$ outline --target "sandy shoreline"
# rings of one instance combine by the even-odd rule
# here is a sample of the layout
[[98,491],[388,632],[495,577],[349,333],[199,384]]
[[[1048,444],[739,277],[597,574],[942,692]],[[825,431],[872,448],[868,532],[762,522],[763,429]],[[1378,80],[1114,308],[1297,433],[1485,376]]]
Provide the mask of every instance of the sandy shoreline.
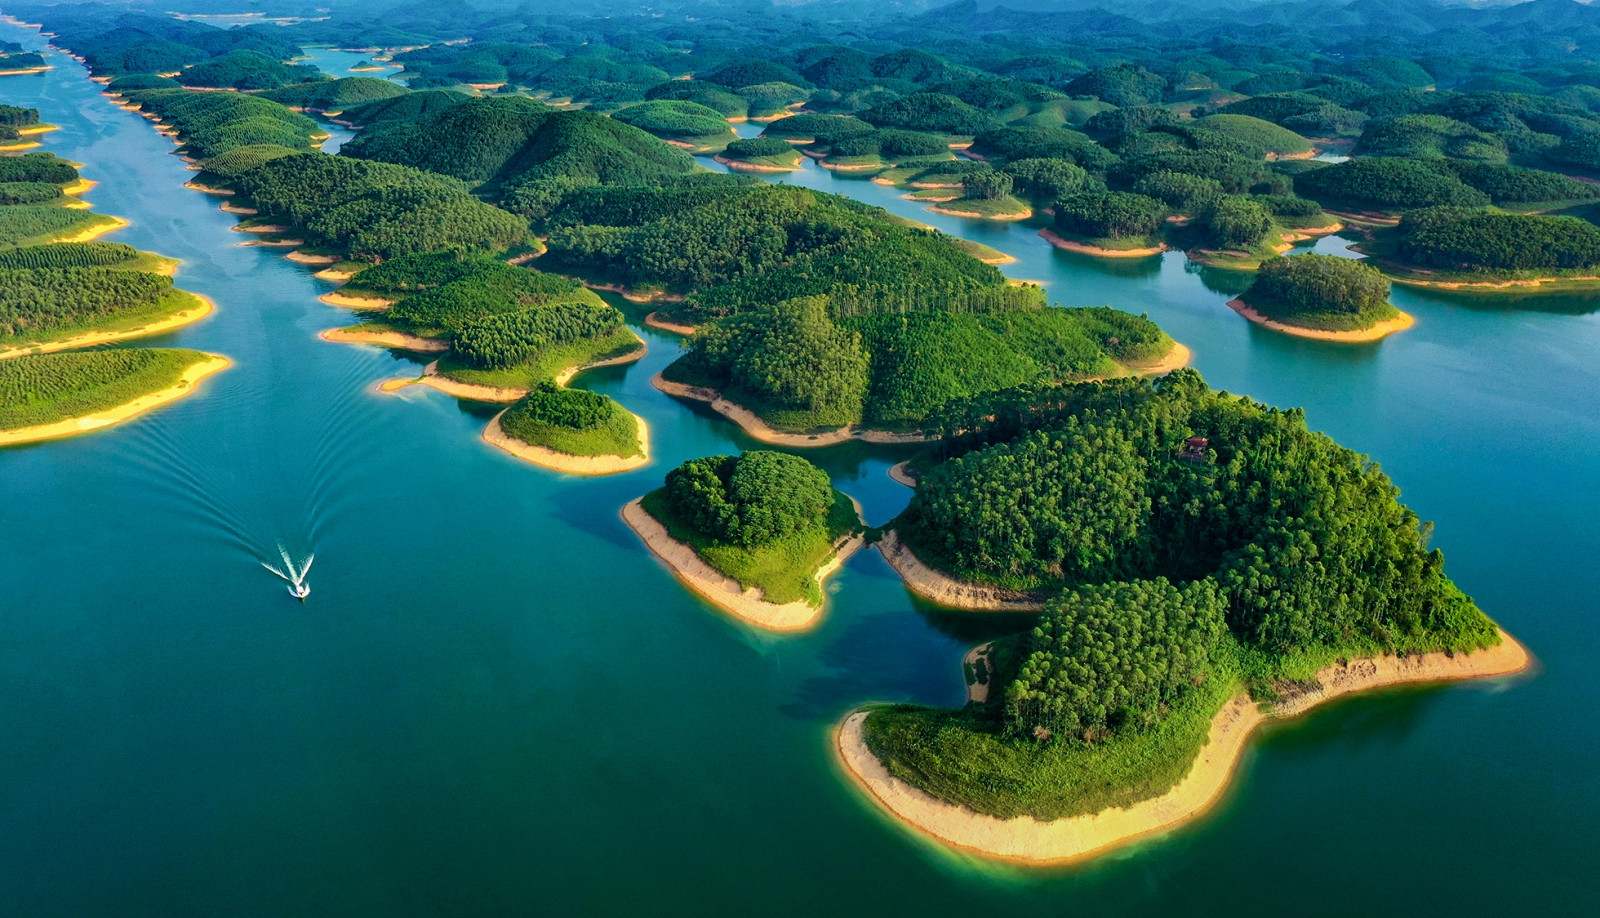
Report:
[[696,327],[672,322],[661,317],[659,312],[651,312],[646,316],[644,321],[647,326],[671,333],[686,336],[691,336],[696,332]]
[[999,221],[1016,221],[1023,220],[1033,217],[1033,212],[1030,208],[1021,212],[1008,214],[986,214],[970,211],[962,211],[943,207],[936,204],[927,208],[930,212],[970,219],[985,219]]
[[109,217],[114,222],[93,226],[73,234],[56,237],[48,241],[58,243],[79,243],[91,241],[105,234],[128,227],[130,223],[125,219],[118,217]]
[[886,530],[877,544],[880,553],[903,579],[908,590],[927,601],[948,608],[975,611],[1038,612],[1043,609],[1043,600],[1026,592],[959,580],[926,564],[900,539],[894,530]]
[[167,403],[180,399],[197,391],[199,381],[230,366],[230,360],[211,354],[208,359],[186,369],[179,382],[171,387],[141,396],[129,402],[85,416],[52,423],[0,432],[0,446],[32,442],[75,435],[120,423]]
[[1150,376],[1163,375],[1184,367],[1188,366],[1192,359],[1192,351],[1184,344],[1174,341],[1173,346],[1162,359],[1152,364],[1122,364],[1132,375],[1141,376]]
[[774,429],[753,412],[726,399],[716,390],[668,381],[659,373],[650,380],[657,389],[669,395],[708,403],[716,411],[737,424],[749,436],[764,443],[794,447],[824,447],[854,440],[872,443],[893,444],[927,442],[929,438],[919,433],[902,433],[858,428],[850,426],[814,434],[787,433]]
[[798,162],[791,166],[776,166],[749,162],[730,158],[720,154],[713,156],[713,160],[726,166],[732,170],[759,173],[776,173],[797,171],[801,168]]
[[388,308],[398,301],[379,297],[358,297],[334,291],[323,294],[318,297],[319,301],[332,306],[361,310],[383,310]]
[[853,781],[904,824],[953,846],[988,856],[1033,863],[1078,860],[1171,828],[1199,815],[1218,801],[1228,786],[1250,734],[1264,721],[1293,717],[1336,697],[1380,687],[1504,676],[1524,671],[1531,661],[1525,649],[1503,630],[1501,646],[1453,657],[1436,652],[1402,659],[1390,656],[1355,660],[1318,671],[1321,688],[1284,702],[1265,713],[1244,694],[1231,699],[1213,719],[1208,741],[1183,779],[1166,794],[1124,807],[1042,823],[1026,816],[1005,820],[942,801],[892,776],[865,744],[861,729],[868,712],[853,711],[835,731],[835,751]]
[[[764,601],[758,588],[746,589],[702,560],[692,547],[672,539],[665,526],[644,510],[640,498],[629,502],[622,510],[622,518],[646,544],[691,590],[725,611],[751,624],[774,631],[798,631],[812,627],[821,616],[824,606],[813,606],[802,600],[780,605]],[[834,556],[813,575],[819,586],[840,567],[848,557],[861,547],[862,537],[854,536],[837,545]]]
[[914,489],[917,485],[917,479],[909,472],[908,461],[902,461],[890,467],[887,474],[890,479],[900,484]]
[[362,344],[369,344],[424,353],[440,353],[449,350],[448,340],[424,338],[396,330],[374,331],[362,331],[359,325],[353,327],[326,329],[318,334],[322,340],[339,343]]
[[1255,324],[1298,337],[1320,340],[1354,343],[1377,341],[1389,335],[1412,327],[1415,323],[1414,317],[1402,311],[1396,318],[1377,323],[1369,329],[1346,331],[1320,330],[1291,325],[1268,318],[1252,308],[1240,297],[1227,302],[1229,307]]
[[649,462],[649,436],[647,423],[640,416],[629,414],[635,420],[639,454],[629,457],[624,457],[611,454],[580,456],[526,443],[505,433],[500,424],[502,410],[489,422],[481,435],[484,441],[524,460],[548,469],[573,474],[595,476],[621,473],[644,466]]
[[199,305],[161,318],[137,327],[111,332],[90,332],[58,340],[33,345],[0,349],[0,360],[30,354],[39,354],[86,347],[94,345],[152,335],[172,330],[195,322],[211,313],[215,309],[212,301],[201,295],[184,291],[198,301]]
[[1170,248],[1164,244],[1154,247],[1127,249],[1111,249],[1094,246],[1065,239],[1049,229],[1043,229],[1037,234],[1058,248],[1096,257],[1117,258],[1143,258],[1161,254]]

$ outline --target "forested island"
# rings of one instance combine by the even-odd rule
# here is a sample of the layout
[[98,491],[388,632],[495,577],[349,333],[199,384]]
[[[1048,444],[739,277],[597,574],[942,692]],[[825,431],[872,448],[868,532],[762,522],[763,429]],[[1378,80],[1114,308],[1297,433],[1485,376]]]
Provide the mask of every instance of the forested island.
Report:
[[1291,258],[1277,257],[1263,263],[1250,289],[1227,305],[1257,324],[1298,336],[1341,341],[1373,341],[1411,326],[1415,320],[1388,303],[1389,282],[1378,270],[1363,262],[1330,255],[1307,254]]
[[1428,527],[1398,501],[1398,490],[1371,462],[1306,427],[1302,411],[1283,411],[1209,389],[1195,371],[1181,370],[1155,381],[1120,380],[1055,387],[1025,387],[951,406],[942,416],[940,444],[917,463],[916,494],[881,545],[910,588],[945,604],[1043,610],[1032,630],[996,642],[979,658],[984,699],[957,711],[884,704],[850,715],[838,737],[850,771],[899,816],[954,844],[1030,860],[1071,859],[1164,827],[1204,809],[1221,792],[1247,734],[1264,717],[1291,715],[1332,696],[1385,684],[1505,674],[1525,667],[1527,654],[1447,578],[1440,551],[1427,549]]
[[[193,392],[201,379],[229,365],[224,358],[191,350],[164,349],[79,350],[86,347],[162,333],[196,321],[213,311],[209,300],[174,287],[171,277],[177,262],[120,243],[87,241],[127,223],[89,210],[77,197],[93,185],[82,178],[75,165],[44,151],[0,158],[0,446],[75,435],[117,423]],[[38,110],[0,105],[0,121],[26,127],[40,124]]]
[[[1275,331],[1336,340],[1374,340],[1411,323],[1389,301],[1389,282],[1485,289],[1580,286],[1600,278],[1600,99],[1595,67],[1567,47],[1600,19],[1548,30],[1501,10],[1433,10],[1460,29],[1421,43],[1387,3],[1340,10],[1340,42],[1243,13],[1174,12],[1181,29],[959,3],[920,17],[886,12],[877,38],[774,7],[705,25],[672,13],[597,18],[397,8],[383,26],[348,13],[236,30],[104,7],[26,7],[120,104],[155,122],[257,245],[279,246],[344,285],[322,298],[361,319],[322,337],[429,355],[421,377],[390,381],[506,406],[482,433],[488,444],[552,469],[596,475],[639,468],[651,455],[645,423],[611,398],[566,386],[579,368],[639,359],[644,346],[606,290],[655,307],[649,323],[690,336],[655,386],[711,406],[769,444],[918,443],[912,504],[881,534],[805,459],[765,450],[687,460],[622,512],[627,524],[699,595],[760,628],[802,630],[823,610],[822,580],[870,537],[915,593],[944,606],[1037,613],[1036,626],[969,655],[967,707],[871,706],[847,717],[836,740],[850,773],[897,816],[957,846],[1034,861],[1079,857],[1191,816],[1217,798],[1252,727],[1340,694],[1391,683],[1513,673],[1528,656],[1446,577],[1430,534],[1375,464],[1309,429],[1304,416],[1210,389],[1151,318],[1083,302],[1053,305],[1041,286],[1007,280],[1001,254],[838,195],[760,181],[760,174],[816,166],[879,183],[944,214],[1025,222],[1056,247],[1094,258],[1149,258],[1170,250],[1238,274],[1234,310]],[[176,294],[119,248],[46,244],[97,230],[92,217],[59,202],[78,176],[46,156],[0,160],[0,285],[36,306],[1,319],[21,352],[95,323],[131,323]],[[29,429],[62,423],[109,400],[213,365],[191,352],[109,351],[0,360],[1,413]],[[393,61],[405,82],[328,76],[297,60],[313,41]],[[1334,231],[1358,237],[1365,262],[1286,251]],[[326,134],[316,115],[357,131],[335,156],[318,149]],[[760,135],[741,139],[731,126],[760,121]]]
[[822,582],[862,543],[863,523],[851,498],[833,488],[826,473],[803,458],[759,449],[734,456],[717,456],[691,460],[668,473],[665,486],[627,505],[622,513],[626,522],[687,586],[713,604],[747,622],[770,630],[791,631],[811,627],[823,610]]

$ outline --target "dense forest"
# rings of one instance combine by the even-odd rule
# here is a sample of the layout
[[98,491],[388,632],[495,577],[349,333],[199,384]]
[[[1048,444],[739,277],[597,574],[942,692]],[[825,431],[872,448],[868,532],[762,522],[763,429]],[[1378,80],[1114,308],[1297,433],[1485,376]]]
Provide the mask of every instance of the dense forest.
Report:
[[[1048,591],[1044,614],[1033,629],[1003,643],[1002,668],[990,678],[991,703],[957,713],[901,706],[874,712],[865,731],[868,744],[897,777],[984,812],[1053,818],[1161,792],[1182,774],[1212,714],[1238,683],[1269,700],[1299,674],[1337,655],[1473,649],[1498,642],[1495,626],[1444,574],[1442,553],[1427,547],[1429,527],[1398,501],[1398,490],[1371,461],[1306,428],[1304,416],[1210,390],[1194,371],[1182,370],[1156,381],[1119,381],[1043,389],[1024,387],[946,409],[944,441],[895,528],[926,562],[979,582]],[[1097,774],[1136,755],[1145,774],[1096,787]],[[1031,793],[1016,781],[1052,791]]]
[[1306,254],[1290,258],[1278,257],[1263,263],[1250,288],[1242,297],[1251,308],[1268,318],[1303,327],[1337,331],[1365,329],[1396,316],[1398,311],[1388,302],[1389,283],[1378,270],[1360,261],[1330,255]]

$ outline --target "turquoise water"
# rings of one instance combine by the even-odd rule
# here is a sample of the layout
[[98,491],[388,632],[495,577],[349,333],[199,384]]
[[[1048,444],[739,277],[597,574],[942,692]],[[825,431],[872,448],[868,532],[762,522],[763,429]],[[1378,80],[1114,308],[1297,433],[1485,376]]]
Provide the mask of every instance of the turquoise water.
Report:
[[[133,221],[111,238],[184,259],[178,282],[217,301],[213,317],[151,343],[212,349],[236,362],[195,396],[92,437],[0,450],[0,913],[31,915],[635,913],[654,914],[1342,914],[1363,906],[1407,914],[1582,913],[1600,894],[1592,863],[1600,815],[1596,509],[1600,506],[1600,324],[1594,299],[1482,300],[1395,294],[1419,325],[1377,346],[1339,346],[1289,339],[1252,327],[1222,305],[1241,282],[1172,256],[1112,266],[1054,251],[1022,226],[990,226],[927,214],[881,187],[809,170],[796,179],[885,204],[1018,255],[1010,274],[1048,282],[1054,300],[1146,311],[1193,351],[1212,385],[1307,409],[1311,424],[1378,458],[1436,532],[1456,580],[1542,659],[1537,678],[1356,697],[1265,732],[1224,805],[1192,826],[1083,866],[1033,871],[972,861],[905,834],[856,797],[829,757],[828,728],[865,700],[959,701],[961,650],[1016,623],[935,611],[914,603],[876,553],[857,554],[831,583],[824,623],[807,636],[772,638],[730,621],[686,593],[617,519],[617,510],[685,458],[754,446],[720,417],[659,395],[647,380],[675,355],[676,340],[641,327],[652,353],[640,364],[579,377],[650,421],[656,462],[634,473],[594,480],[551,475],[479,442],[489,411],[419,388],[379,395],[372,384],[418,367],[383,350],[321,343],[315,334],[350,317],[315,300],[328,286],[271,251],[244,247],[213,199],[180,187],[191,174],[144,119],[112,107],[71,61],[53,54],[56,71],[0,80],[0,96],[62,126],[45,147],[86,164],[95,208]],[[853,445],[809,453],[881,523],[910,495],[884,475],[901,453]],[[279,541],[318,556],[304,606],[259,566]],[[0,36],[37,46],[38,36],[0,25]]]

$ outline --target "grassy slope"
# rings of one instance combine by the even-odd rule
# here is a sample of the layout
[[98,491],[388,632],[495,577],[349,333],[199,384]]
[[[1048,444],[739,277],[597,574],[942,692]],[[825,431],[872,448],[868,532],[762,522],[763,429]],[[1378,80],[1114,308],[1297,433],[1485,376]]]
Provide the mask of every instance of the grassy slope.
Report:
[[664,525],[673,539],[691,545],[705,562],[746,587],[756,587],[762,590],[764,601],[780,604],[801,600],[820,606],[823,597],[813,575],[834,555],[833,544],[838,538],[861,527],[860,520],[849,497],[836,490],[826,527],[793,533],[769,544],[751,548],[713,543],[691,527],[674,518],[668,506],[664,488],[646,494],[642,501],[643,508]]
[[502,417],[502,428],[507,435],[529,444],[576,456],[612,455],[626,458],[641,454],[638,441],[638,422],[631,414],[617,406],[614,416],[606,423],[594,429],[580,430],[522,418],[515,417],[509,412]]
[[41,372],[41,368],[68,366],[86,369],[120,351],[75,352],[22,357],[0,362],[0,431],[53,423],[75,417],[80,417],[128,403],[144,395],[171,387],[178,382],[189,367],[210,359],[209,355],[197,351],[180,349],[140,349],[154,357],[136,371],[108,381],[77,380],[71,371]]
[[439,369],[441,375],[465,383],[506,388],[530,388],[539,382],[552,379],[562,370],[625,354],[640,347],[637,338],[623,325],[613,333],[603,338],[572,342],[544,350],[534,361],[508,368],[491,370],[466,367],[449,355],[440,360]]

